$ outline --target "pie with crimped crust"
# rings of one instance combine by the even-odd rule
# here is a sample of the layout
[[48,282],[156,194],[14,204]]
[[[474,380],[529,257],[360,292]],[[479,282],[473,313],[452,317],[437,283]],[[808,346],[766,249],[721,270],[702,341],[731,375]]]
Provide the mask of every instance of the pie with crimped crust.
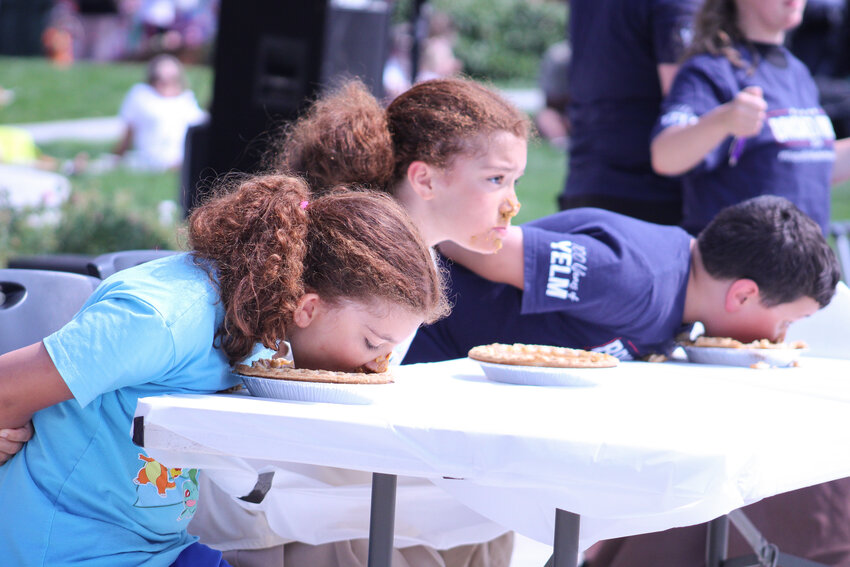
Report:
[[617,366],[619,362],[617,358],[609,354],[564,347],[516,343],[512,344],[493,343],[474,347],[468,353],[469,358],[479,361],[507,365],[567,368],[604,368]]
[[235,372],[242,375],[274,379],[307,382],[343,384],[385,384],[393,382],[392,374],[387,370],[378,373],[360,372],[345,372],[322,370],[314,370],[293,368],[291,364],[276,362],[281,359],[260,359],[252,362],[251,366],[240,364],[236,365]]

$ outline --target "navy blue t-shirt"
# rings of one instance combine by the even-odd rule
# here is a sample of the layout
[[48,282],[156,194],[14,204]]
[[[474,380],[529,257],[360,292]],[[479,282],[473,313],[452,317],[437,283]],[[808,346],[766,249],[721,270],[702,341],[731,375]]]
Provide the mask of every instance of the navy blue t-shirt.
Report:
[[[748,86],[761,86],[768,107],[765,125],[757,136],[743,139],[738,163],[730,166],[730,150],[734,145],[731,136],[706,156],[702,162],[683,177],[683,228],[696,235],[723,208],[758,195],[771,194],[785,196],[827,230],[829,219],[831,175],[835,156],[834,146],[835,136],[830,120],[818,103],[818,91],[808,69],[783,46],[755,45],[759,53],[758,64],[753,72],[732,65],[725,57],[702,54],[691,58],[680,68],[655,129],[654,134],[673,124],[684,124],[733,99],[739,91]],[[740,49],[747,62],[752,62],[750,50]]]
[[419,330],[403,363],[426,362],[465,357],[471,347],[495,342],[545,344],[606,352],[624,360],[640,359],[649,354],[671,352],[676,332],[682,327],[685,293],[689,274],[691,237],[680,228],[653,224],[600,209],[580,208],[569,210],[524,224],[524,292],[510,285],[491,282],[458,265],[450,264],[450,295],[455,305],[449,317]]
[[692,18],[701,0],[570,0],[570,34],[572,53],[569,73],[571,134],[568,178],[564,193],[566,197],[593,194],[653,201],[679,201],[680,186],[675,179],[658,176],[651,168],[649,147],[651,131],[659,112],[662,97],[657,68],[659,64],[677,62],[690,38]]

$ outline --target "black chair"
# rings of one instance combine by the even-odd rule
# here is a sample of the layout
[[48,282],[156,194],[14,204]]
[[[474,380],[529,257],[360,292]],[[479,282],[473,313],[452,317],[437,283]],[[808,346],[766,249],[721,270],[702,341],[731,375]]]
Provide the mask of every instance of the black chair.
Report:
[[152,260],[179,253],[179,251],[169,250],[129,250],[107,253],[96,257],[88,263],[88,274],[91,276],[104,279],[117,272]]
[[72,318],[101,281],[88,275],[59,271],[20,269],[0,269],[0,354],[37,342],[60,328]]
[[50,255],[22,256],[10,258],[7,267],[9,268],[35,270],[45,270],[69,272],[85,275],[90,275],[88,269],[88,264],[95,259],[95,255],[73,254],[52,254]]

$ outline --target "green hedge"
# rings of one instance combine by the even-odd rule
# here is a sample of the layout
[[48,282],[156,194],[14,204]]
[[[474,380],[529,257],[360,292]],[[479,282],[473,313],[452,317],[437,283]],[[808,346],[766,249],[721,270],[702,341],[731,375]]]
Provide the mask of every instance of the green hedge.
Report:
[[478,78],[484,78],[494,81],[536,81],[540,59],[548,46],[566,38],[567,7],[564,1],[498,0],[436,0],[432,3],[436,9],[448,13],[458,29],[458,41],[456,47],[456,56],[463,61],[465,73]]

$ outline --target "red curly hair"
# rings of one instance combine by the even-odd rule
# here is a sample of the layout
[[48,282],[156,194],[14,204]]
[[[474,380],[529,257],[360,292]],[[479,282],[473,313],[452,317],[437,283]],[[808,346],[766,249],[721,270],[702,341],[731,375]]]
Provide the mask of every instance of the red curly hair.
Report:
[[385,109],[360,80],[351,80],[313,103],[299,119],[283,128],[263,162],[268,168],[292,172],[305,176],[315,191],[351,184],[392,193],[396,185],[404,178],[411,163],[419,160],[444,169],[459,155],[474,155],[492,134],[505,131],[527,140],[532,130],[528,117],[494,91],[474,81],[461,78],[448,78],[420,82],[400,95]]
[[266,174],[221,180],[213,198],[193,211],[189,220],[189,244],[198,263],[209,270],[211,277],[217,284],[225,311],[225,319],[216,336],[232,364],[244,359],[258,342],[273,349],[284,339],[299,298],[307,291],[318,293],[326,302],[351,299],[363,302],[384,301],[405,307],[430,322],[444,316],[448,310],[441,278],[419,233],[403,209],[389,196],[374,192],[343,190],[332,191],[313,199],[305,182],[292,176]]

